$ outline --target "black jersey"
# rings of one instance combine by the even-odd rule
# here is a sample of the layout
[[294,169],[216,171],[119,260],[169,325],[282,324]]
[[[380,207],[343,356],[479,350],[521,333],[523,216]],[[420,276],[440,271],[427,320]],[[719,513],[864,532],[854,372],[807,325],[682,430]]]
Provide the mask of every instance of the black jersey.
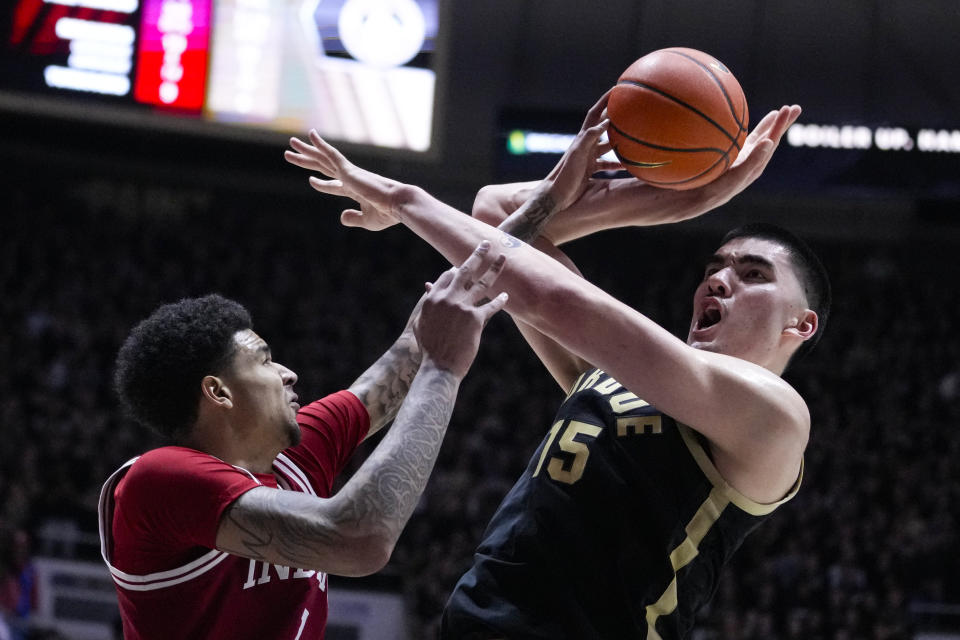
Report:
[[725,483],[712,463],[699,435],[634,395],[601,370],[584,372],[561,406],[551,428],[523,474],[500,505],[485,532],[471,568],[458,582],[444,610],[441,638],[453,640],[497,638],[524,639],[680,639],[690,631],[696,612],[714,595],[721,568],[745,539],[778,505],[795,495],[800,479],[785,499],[767,506],[750,500]]

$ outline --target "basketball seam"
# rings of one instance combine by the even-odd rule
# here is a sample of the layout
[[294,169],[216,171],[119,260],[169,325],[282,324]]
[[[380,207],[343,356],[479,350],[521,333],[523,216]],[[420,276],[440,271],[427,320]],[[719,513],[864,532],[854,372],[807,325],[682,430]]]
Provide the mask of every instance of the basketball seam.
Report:
[[680,51],[670,50],[666,52],[686,58],[701,68],[710,75],[712,79],[720,89],[727,103],[731,113],[738,128],[738,137],[740,131],[745,131],[743,116],[747,112],[738,116],[735,107],[729,94],[718,77],[709,67],[693,57]]
[[721,175],[726,171],[729,166],[729,157],[725,154],[724,154],[707,168],[698,174],[681,180],[671,181],[660,181],[650,180],[645,177],[641,179],[645,182],[656,185],[675,185],[687,183],[698,179],[705,175],[714,169],[721,160],[726,160],[728,167],[724,168],[720,175]]
[[[609,126],[620,135],[628,139],[633,142],[652,148],[664,151],[687,153],[702,152],[715,152],[724,155],[728,152],[720,148],[680,148],[658,145],[654,143],[642,140],[632,136],[624,132],[611,121]],[[732,144],[737,144],[734,140]]]
[[[704,113],[686,102],[667,93],[657,88],[642,82],[630,80],[620,80],[617,85],[622,85],[626,84],[649,90],[662,96],[695,113],[711,124],[727,138],[736,144],[736,138],[732,137],[722,126]],[[741,123],[737,123],[739,127]]]
[[[726,161],[726,166],[717,177],[726,172],[729,167],[729,157],[724,153],[711,165],[699,173],[693,176],[679,180],[670,181],[662,180],[653,180],[644,175],[641,179],[645,182],[655,185],[677,185],[687,183],[698,179],[707,174],[715,168],[721,160]],[[660,167],[657,166],[644,166],[643,163],[635,162],[623,157],[616,148],[612,149],[620,161],[625,164],[642,168],[655,169]],[[664,162],[660,166],[665,166],[670,164],[670,162]]]
[[746,109],[739,117],[728,93],[722,83],[714,72],[700,61],[689,55],[680,51],[670,50],[668,53],[679,55],[686,58],[699,66],[707,72],[718,86],[723,94],[739,131],[746,131],[742,117],[746,113]]
[[630,166],[649,169],[658,168],[672,164],[672,161],[657,162],[655,163],[630,160],[622,155],[619,151],[617,147],[613,147],[612,149],[615,154],[622,164],[630,165]]
[[[686,183],[700,178],[714,169],[720,161],[725,161],[726,165],[720,175],[724,173],[729,169],[730,163],[728,152],[723,152],[719,158],[707,168],[695,175],[681,180],[669,181],[660,180],[660,181],[648,179],[645,175],[641,180],[656,185],[677,185]],[[635,166],[639,164],[624,158],[615,145],[612,149],[621,162]]]

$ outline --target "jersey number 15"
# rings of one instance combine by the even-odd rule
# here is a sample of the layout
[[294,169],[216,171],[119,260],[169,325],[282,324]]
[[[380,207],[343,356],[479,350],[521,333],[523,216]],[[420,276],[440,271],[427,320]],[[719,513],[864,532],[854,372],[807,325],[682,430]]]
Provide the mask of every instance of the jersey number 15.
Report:
[[561,429],[563,430],[558,442],[561,452],[568,455],[552,455],[547,466],[547,472],[553,480],[571,485],[577,482],[583,474],[589,454],[587,443],[595,439],[603,431],[602,427],[573,420],[556,422],[552,427],[532,477],[537,477],[541,470],[547,457],[548,452]]

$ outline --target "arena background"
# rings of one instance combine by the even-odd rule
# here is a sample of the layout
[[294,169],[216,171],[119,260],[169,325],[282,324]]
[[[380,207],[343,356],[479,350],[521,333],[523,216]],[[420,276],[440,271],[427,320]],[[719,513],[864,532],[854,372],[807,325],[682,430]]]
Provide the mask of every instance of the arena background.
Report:
[[[960,637],[960,562],[958,554],[960,343],[955,326],[960,300],[956,261],[960,240],[960,74],[956,62],[960,7],[953,1],[776,2],[453,0],[439,3],[434,143],[428,154],[346,146],[355,162],[394,177],[419,184],[464,210],[483,183],[540,177],[558,156],[507,152],[511,131],[574,133],[583,113],[633,59],[660,47],[682,45],[709,51],[728,64],[744,86],[753,122],[780,104],[798,102],[805,111],[761,180],[724,209],[689,224],[603,233],[568,247],[587,277],[677,333],[684,330],[700,262],[726,228],[744,220],[773,220],[804,234],[822,255],[832,276],[836,302],[829,329],[817,350],[788,375],[810,404],[814,424],[802,492],[744,544],[699,625],[696,640],[769,638],[888,639]],[[317,396],[346,386],[393,341],[424,282],[446,266],[438,256],[402,228],[374,234],[339,227],[340,202],[311,192],[301,171],[284,163],[282,134],[240,134],[121,110],[84,99],[16,91],[15,68],[7,64],[0,79],[0,183],[4,203],[0,223],[0,576],[0,613],[15,638],[110,638],[116,613],[97,547],[95,510],[100,484],[114,467],[160,441],[120,417],[109,385],[114,354],[130,326],[163,301],[216,290],[244,302],[279,360],[300,373],[299,396]],[[493,320],[462,392],[435,474],[386,571],[368,580],[331,579],[331,638],[387,638],[376,626],[396,618],[395,637],[431,638],[446,595],[467,564],[484,525],[538,443],[561,396],[505,316]],[[23,586],[32,569],[38,583]]]

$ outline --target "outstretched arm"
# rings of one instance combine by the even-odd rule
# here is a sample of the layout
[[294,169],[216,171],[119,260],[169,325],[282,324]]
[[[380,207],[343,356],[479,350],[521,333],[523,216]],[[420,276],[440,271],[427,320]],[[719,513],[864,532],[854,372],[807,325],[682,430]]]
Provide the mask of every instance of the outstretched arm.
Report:
[[477,300],[484,297],[504,265],[503,257],[491,258],[488,245],[481,245],[462,266],[446,271],[431,288],[414,327],[424,356],[392,428],[358,471],[336,495],[326,500],[295,492],[259,487],[245,493],[230,505],[221,518],[216,541],[217,548],[240,556],[277,564],[344,575],[366,575],[382,568],[419,499],[435,461],[451,415],[459,384],[475,357],[482,327],[506,302],[506,293],[497,296],[491,301],[476,307]]
[[[691,348],[655,323],[521,241],[444,205],[421,189],[384,178],[358,168],[313,132],[312,161],[329,179],[310,178],[311,186],[322,192],[347,196],[373,205],[376,211],[406,225],[456,264],[481,240],[487,239],[500,251],[508,254],[512,267],[499,281],[510,296],[508,311],[581,358],[607,371],[623,385],[669,415],[701,432],[710,440],[712,450],[745,472],[726,478],[742,492],[757,501],[778,500],[794,482],[809,430],[809,415],[803,399],[776,374],[744,360]],[[604,124],[582,131],[565,155],[563,170],[536,187],[530,198],[555,211],[563,210],[583,194],[583,178],[594,162]],[[355,222],[363,223],[363,212],[356,212]],[[759,144],[770,148],[773,143],[765,140]]]

